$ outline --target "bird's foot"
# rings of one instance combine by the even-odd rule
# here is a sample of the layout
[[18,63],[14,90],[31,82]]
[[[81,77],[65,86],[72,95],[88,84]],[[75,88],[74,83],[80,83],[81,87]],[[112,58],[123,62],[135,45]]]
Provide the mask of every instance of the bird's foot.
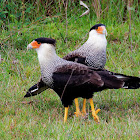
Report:
[[87,115],[86,110],[82,110],[82,112],[81,112],[83,117]]
[[93,115],[92,113],[93,119],[94,117],[95,122],[100,123],[99,117],[95,114]]
[[99,111],[101,111],[101,109],[97,109],[95,112],[95,114],[98,114]]
[[77,116],[76,117],[82,116],[82,113],[79,111],[77,111],[73,113]]
[[97,109],[96,111],[92,111],[92,115],[94,119],[97,123],[100,123],[99,117],[97,116],[98,112],[102,109]]
[[97,109],[95,112],[95,110],[92,98],[89,99],[90,103],[92,112],[92,115],[95,121],[98,123],[100,122],[99,120],[99,116],[98,118],[97,114],[100,110],[101,109]]

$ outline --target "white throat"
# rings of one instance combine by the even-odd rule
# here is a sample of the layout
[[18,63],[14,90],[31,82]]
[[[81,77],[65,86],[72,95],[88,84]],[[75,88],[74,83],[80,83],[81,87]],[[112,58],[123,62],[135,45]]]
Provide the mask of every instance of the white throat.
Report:
[[59,61],[60,57],[56,55],[55,49],[53,45],[45,43],[43,45],[42,43],[40,47],[36,49],[38,55],[38,59],[40,64],[41,72],[41,76],[43,81],[50,86],[51,86],[53,81],[52,78],[53,70],[54,72],[56,65],[59,63],[56,61]]
[[105,34],[96,33],[98,32],[95,30],[91,30],[89,33],[89,37],[87,41],[87,43],[91,44],[95,44],[91,46],[95,48],[96,48],[100,49],[98,48],[102,49],[106,49],[107,42]]
[[42,43],[40,47],[36,49],[37,52],[40,65],[46,64],[53,61],[55,59],[56,59],[57,56],[55,50],[54,46],[50,44],[44,43],[43,45]]

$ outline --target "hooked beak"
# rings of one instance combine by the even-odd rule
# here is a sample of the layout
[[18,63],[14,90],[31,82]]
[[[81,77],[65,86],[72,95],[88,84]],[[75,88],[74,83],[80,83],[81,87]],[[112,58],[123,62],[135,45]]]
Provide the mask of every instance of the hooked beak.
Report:
[[30,49],[35,49],[40,47],[41,43],[39,43],[36,41],[32,41],[31,43],[27,45],[27,50]]
[[33,48],[31,44],[28,44],[27,46],[27,50],[28,50]]

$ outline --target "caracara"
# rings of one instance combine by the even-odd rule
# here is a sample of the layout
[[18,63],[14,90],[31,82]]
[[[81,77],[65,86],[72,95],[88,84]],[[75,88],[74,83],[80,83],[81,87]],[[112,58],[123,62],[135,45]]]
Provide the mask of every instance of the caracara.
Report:
[[[62,58],[65,59],[69,61],[73,61],[79,63],[81,63],[85,65],[89,66],[93,68],[104,68],[106,61],[106,48],[107,42],[106,38],[107,32],[106,28],[104,24],[96,24],[90,29],[89,33],[89,37],[88,39],[81,47]],[[45,86],[42,87],[42,81],[40,78],[40,82],[39,82],[30,88],[30,91],[32,91],[32,95],[35,95],[41,93],[44,89],[45,91]],[[86,113],[86,98],[85,100],[84,98],[83,103],[82,115],[85,115]],[[74,100],[76,101],[78,105],[78,99]],[[80,113],[78,114],[75,115],[78,116],[82,114]],[[38,89],[37,87],[38,85]]]
[[107,32],[106,28],[104,24],[96,24],[90,29],[89,33],[89,37],[87,41],[79,48],[71,52],[67,55],[62,58],[71,61],[76,61],[77,63],[81,63],[85,65],[89,66],[93,68],[104,68],[106,61],[106,50],[107,42],[106,38]]
[[[96,24],[90,29],[89,33],[89,37],[88,39],[81,47],[62,58],[65,59],[69,61],[73,61],[79,63],[81,63],[85,65],[89,66],[93,68],[104,68],[106,61],[106,48],[107,42],[106,37],[107,33],[106,28],[104,24]],[[36,95],[40,93],[46,89],[47,89],[47,86],[44,85],[42,81],[42,79],[40,79],[40,81],[29,89],[30,92],[32,92],[32,96]],[[85,115],[86,113],[86,98],[85,100],[84,98],[83,103],[82,115]],[[81,113],[75,113],[77,117],[78,116],[82,114]],[[78,100],[77,98],[75,101],[76,102],[77,102],[76,104],[78,104]]]
[[[106,50],[107,42],[106,38],[107,34],[106,26],[103,24],[96,24],[90,29],[89,33],[89,37],[87,41],[79,48],[73,51],[67,55],[62,58],[67,60],[83,64],[93,68],[101,68],[103,69],[106,63]],[[83,115],[87,113],[85,113],[86,107],[86,99],[84,99],[83,102],[83,107],[82,111]],[[78,102],[78,99],[76,99],[76,102]],[[82,113],[78,114],[79,115]]]
[[93,93],[96,92],[101,91],[105,89],[112,89],[125,88],[129,89],[134,88],[139,88],[140,86],[140,78],[136,77],[127,76],[120,74],[116,74],[112,72],[107,71],[103,69],[94,69],[85,65],[69,61],[63,59],[58,56],[57,55],[55,51],[55,41],[54,39],[46,38],[38,38],[33,41],[27,46],[28,49],[32,49],[35,48],[37,52],[41,70],[41,81],[37,84],[30,88],[25,96],[25,97],[29,97],[33,95],[34,95],[35,91],[41,92],[48,88],[52,89],[57,93],[61,100],[65,108],[64,122],[66,122],[68,113],[68,108],[72,103],[75,98],[76,110],[76,114],[81,114],[77,100],[78,96],[79,97],[85,98],[90,100],[90,103],[93,117],[96,122],[99,122],[99,117],[98,119],[97,113],[101,110],[99,109],[95,111],[93,102],[92,97],[93,97]]

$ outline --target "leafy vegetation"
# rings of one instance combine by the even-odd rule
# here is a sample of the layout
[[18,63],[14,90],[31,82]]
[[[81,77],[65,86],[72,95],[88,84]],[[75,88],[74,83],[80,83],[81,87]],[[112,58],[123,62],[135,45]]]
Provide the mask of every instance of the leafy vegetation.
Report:
[[[90,9],[90,13],[80,18],[79,17],[86,9],[80,6],[78,1],[55,1],[49,0],[45,1],[41,0],[25,0],[15,1],[5,0],[0,2],[0,24],[1,28],[0,33],[0,72],[0,82],[1,80],[0,89],[0,138],[5,139],[84,139],[139,139],[140,121],[139,117],[140,101],[139,89],[135,90],[125,90],[121,89],[117,90],[108,90],[97,93],[95,93],[93,98],[96,108],[101,108],[99,115],[101,121],[99,125],[95,123],[91,115],[89,103],[87,103],[87,111],[89,114],[87,119],[78,118],[74,117],[75,105],[70,107],[68,121],[65,125],[63,122],[64,108],[61,104],[60,100],[56,93],[50,89],[37,96],[26,99],[23,98],[26,93],[27,89],[37,82],[40,76],[40,70],[35,50],[27,51],[26,48],[27,44],[37,37],[49,37],[57,39],[57,46],[56,50],[58,55],[62,57],[71,51],[77,48],[87,40],[89,30],[95,23],[104,23],[107,27],[108,34],[107,38],[108,42],[107,49],[107,63],[105,68],[112,71],[132,75],[139,76],[140,72],[140,47],[140,24],[139,26],[140,17],[139,2],[135,0],[129,4],[130,1],[113,0],[109,1],[106,0],[100,1],[95,0],[86,2]],[[80,105],[82,108],[82,99],[80,99]]]

